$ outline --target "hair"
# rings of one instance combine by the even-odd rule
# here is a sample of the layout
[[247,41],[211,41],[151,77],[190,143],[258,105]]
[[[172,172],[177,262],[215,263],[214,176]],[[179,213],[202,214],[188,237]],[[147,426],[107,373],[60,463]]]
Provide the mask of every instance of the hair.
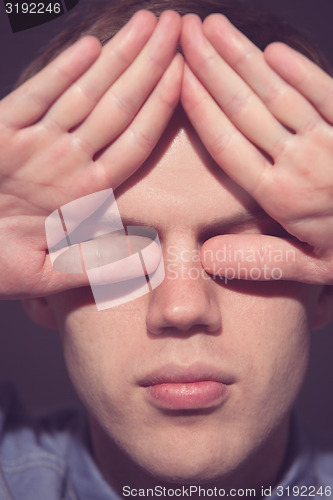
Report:
[[15,86],[16,87],[35,74],[44,67],[61,52],[84,35],[93,35],[104,45],[123,27],[136,11],[143,9],[151,11],[158,17],[164,10],[171,9],[182,15],[189,13],[195,13],[202,19],[213,13],[222,13],[241,31],[262,50],[273,41],[282,41],[305,55],[329,73],[333,73],[330,63],[321,53],[305,36],[282,20],[262,11],[255,11],[239,3],[235,0],[95,0],[86,4],[78,19],[78,10],[68,17],[72,25],[59,34],[43,51],[21,74]]

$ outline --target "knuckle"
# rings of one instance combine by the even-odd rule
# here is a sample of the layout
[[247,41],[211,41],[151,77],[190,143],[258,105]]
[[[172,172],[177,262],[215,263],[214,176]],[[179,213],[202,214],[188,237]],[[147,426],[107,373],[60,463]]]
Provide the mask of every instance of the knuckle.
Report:
[[148,61],[148,64],[156,67],[159,71],[160,72],[164,70],[166,66],[166,64],[160,54],[160,50],[158,49],[155,51],[151,51],[147,52],[146,56]]
[[124,48],[121,46],[113,46],[112,51],[109,56],[111,60],[115,58],[119,61],[121,65],[125,65],[127,66],[131,63],[132,59],[129,55],[128,50],[127,52],[126,47]]
[[211,68],[214,72],[216,68],[218,63],[218,56],[210,51],[202,51],[202,52],[199,59],[198,64],[205,72],[210,71]]
[[129,96],[113,93],[112,94],[112,99],[116,107],[119,111],[123,113],[130,118],[131,118],[136,114],[137,110],[137,106],[134,100]]
[[49,102],[48,101],[42,94],[37,92],[33,90],[28,90],[28,89],[24,91],[24,96],[22,93],[22,102],[30,102],[35,108],[38,113],[43,111],[49,106]]
[[63,66],[59,64],[60,65],[54,65],[52,69],[53,69],[54,78],[57,80],[61,79],[66,84],[70,83],[72,80],[72,75],[70,69],[67,69]]
[[131,132],[135,142],[143,151],[148,151],[152,150],[155,144],[155,141],[152,135],[143,130],[141,130],[135,127],[132,127]]
[[45,115],[41,122],[43,129],[47,132],[53,133],[57,134],[63,131],[62,127],[61,126],[57,120],[51,116],[47,114],[48,115]]
[[95,94],[94,88],[87,86],[82,83],[75,83],[73,87],[73,92],[78,95],[83,97],[87,104],[92,107],[95,106],[98,100]]
[[167,92],[165,88],[164,90],[163,87],[158,94],[158,98],[163,107],[163,108],[167,108],[171,110],[174,108],[178,100],[178,95],[174,92]]
[[254,55],[252,51],[248,50],[249,51],[244,51],[240,50],[234,55],[233,65],[236,71],[252,65],[253,63],[253,59]]
[[204,116],[205,112],[206,103],[209,104],[210,97],[206,95],[197,96],[193,93],[189,93],[185,96],[182,92],[182,101],[187,103],[187,109],[186,111],[189,117],[191,117],[196,120],[199,116]]
[[232,141],[233,139],[234,133],[230,131],[229,132],[219,133],[217,133],[213,138],[212,137],[210,142],[209,149],[213,157],[217,159],[221,157]]
[[74,148],[84,153],[87,157],[92,158],[95,152],[93,146],[89,140],[88,139],[78,135],[79,134],[71,133],[69,135],[71,139],[71,143]]
[[[272,195],[274,195],[274,186],[272,186],[272,177],[270,169],[263,169],[257,177],[254,182],[250,192],[251,196],[259,200],[271,199],[273,204],[276,197]],[[274,211],[275,206],[270,210]]]
[[302,127],[302,132],[305,134],[311,133],[316,133],[320,127],[321,123],[317,116],[310,116],[307,121],[306,121]]
[[254,97],[251,93],[234,93],[225,105],[224,109],[226,113],[231,119],[241,115],[242,112],[246,110],[249,106]]
[[263,96],[262,98],[264,103],[269,107],[274,105],[279,106],[280,103],[283,104],[283,100],[286,95],[287,91],[285,87],[280,85],[272,85]]
[[284,155],[289,148],[288,147],[287,141],[276,138],[275,142],[274,140],[271,146],[270,155],[273,159],[273,161],[279,157],[280,156]]

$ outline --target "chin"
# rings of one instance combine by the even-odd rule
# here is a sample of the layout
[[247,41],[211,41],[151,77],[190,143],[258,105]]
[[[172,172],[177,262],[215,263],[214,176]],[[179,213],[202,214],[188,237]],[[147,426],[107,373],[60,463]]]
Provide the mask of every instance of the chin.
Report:
[[221,467],[210,460],[204,461],[196,461],[189,451],[188,457],[182,457],[181,461],[169,460],[171,461],[164,460],[163,463],[148,463],[142,464],[147,472],[160,481],[167,483],[183,484],[210,483],[223,479],[224,475],[221,471]]
[[214,482],[228,476],[239,465],[240,457],[231,452],[228,446],[221,446],[217,446],[216,440],[207,442],[206,440],[205,446],[198,445],[199,439],[194,439],[181,441],[174,436],[169,436],[168,442],[161,440],[150,444],[148,449],[136,450],[136,453],[132,455],[132,459],[143,469],[156,478],[167,483],[173,483],[188,484]]

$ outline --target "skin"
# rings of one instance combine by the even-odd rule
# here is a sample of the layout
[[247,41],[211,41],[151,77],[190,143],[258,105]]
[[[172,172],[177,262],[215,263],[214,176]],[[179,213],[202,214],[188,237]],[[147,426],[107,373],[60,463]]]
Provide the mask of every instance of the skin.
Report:
[[[107,479],[121,491],[122,471],[130,471],[137,484],[151,484],[151,474],[160,480],[182,482],[207,481],[227,488],[269,485],[276,483],[287,446],[290,412],[304,375],[308,357],[310,328],[326,324],[332,313],[332,298],[327,287],[296,283],[332,284],[332,200],[331,125],[333,118],[330,98],[333,80],[307,60],[280,44],[271,46],[262,54],[220,16],[210,16],[203,24],[194,16],[186,16],[183,22],[176,13],[167,12],[157,21],[153,15],[142,12],[102,50],[94,38],[84,39],[3,101],[0,106],[2,163],[0,167],[1,298],[38,297],[65,290],[61,295],[27,301],[28,312],[37,322],[60,329],[70,376],[90,415],[94,455]],[[66,202],[110,186],[116,190],[121,216],[158,229],[165,254],[167,277],[159,288],[132,303],[97,313],[89,288],[79,288],[88,283],[84,278],[55,272],[47,256],[44,229],[45,216]],[[227,372],[231,380],[226,401],[212,411],[171,416],[150,403],[138,381],[150,371],[172,360],[184,368],[200,360]],[[221,248],[225,237],[236,246],[255,248],[267,244],[267,233],[277,247],[297,249],[297,258],[291,266],[281,264],[286,281],[256,282],[233,281],[227,285],[204,274],[195,280],[185,278],[190,264],[182,259],[182,251],[192,251],[202,244],[202,265],[211,273],[203,250]],[[249,215],[257,210],[258,204],[271,216],[231,228],[226,221],[237,214]],[[179,100],[199,137],[180,115],[169,124],[168,134],[151,155]],[[177,271],[185,271],[185,277],[171,279],[167,249],[171,246],[178,250]],[[185,71],[183,57],[174,54],[179,40],[185,56]],[[316,174],[312,175],[313,159],[319,157]],[[200,263],[192,261],[195,270],[202,270]],[[295,110],[289,123],[291,103]],[[145,168],[134,174],[146,160]],[[302,78],[310,71],[311,79]]]
[[[296,241],[292,243],[282,238],[219,237],[209,242],[206,247],[214,251],[224,244],[230,244],[234,248],[274,248],[286,252],[290,249],[296,253],[295,262],[286,261],[282,267],[283,278],[310,283],[322,283],[333,284],[333,213],[332,164],[333,112],[332,101],[333,79],[305,57],[282,43],[272,43],[262,52],[239,31],[222,14],[214,14],[206,18],[202,24],[197,16],[191,14],[184,17],[181,42],[186,62],[184,72],[181,100],[185,110],[208,151],[224,171],[248,192],[272,218],[279,222]],[[210,264],[202,260],[206,270],[211,272]],[[227,267],[234,264],[226,262]]]
[[[68,49],[45,68],[0,102],[0,265],[0,297],[4,299],[36,297],[87,284],[86,276],[55,272],[48,254],[44,228],[45,218],[63,204],[85,195],[111,187],[115,189],[142,165],[154,148],[180,99],[184,109],[206,148],[218,165],[253,197],[265,211],[297,240],[291,245],[298,258],[281,266],[284,278],[308,283],[333,284],[332,185],[332,78],[304,57],[282,44],[270,44],[263,53],[219,14],[209,16],[203,23],[194,15],[185,16],[183,20],[173,11],[165,11],[158,21],[152,13],[140,10],[103,49],[95,38],[85,37]],[[226,237],[233,248],[265,248],[272,246],[285,252],[292,247],[284,238]],[[226,242],[224,236],[207,242],[208,248],[215,252]],[[202,264],[209,273],[215,270],[202,254]],[[186,61],[175,50],[180,41]],[[262,155],[255,146],[267,153]]]
[[93,37],[85,37],[59,56],[40,72],[0,102],[0,148],[2,152],[0,164],[0,275],[6,275],[0,286],[0,298],[23,298],[43,295],[87,284],[87,277],[56,272],[47,253],[47,244],[45,236],[45,218],[59,207],[76,198],[111,187],[115,189],[139,167],[150,154],[167,124],[179,100],[183,63],[182,57],[175,53],[180,34],[181,18],[176,12],[166,11],[158,20],[151,12],[139,11],[119,33],[104,47]]
[[[203,273],[199,279],[190,279],[194,268],[202,270],[200,262],[183,257],[192,254],[216,229],[216,221],[222,227],[236,214],[245,216],[257,208],[255,201],[224,174],[208,155],[188,122],[181,113],[173,118],[161,143],[142,169],[117,190],[116,197],[122,220],[155,227],[159,233],[164,252],[166,277],[162,284],[150,293],[132,302],[97,313],[90,289],[84,288],[68,291],[39,302],[39,307],[33,306],[35,319],[48,316],[49,325],[57,327],[61,333],[66,361],[72,381],[89,414],[94,452],[97,462],[108,481],[121,492],[123,484],[140,487],[172,482],[185,483],[206,482],[226,488],[257,488],[261,485],[275,485],[287,447],[290,410],[303,379],[308,357],[311,325],[320,323],[324,292],[322,287],[286,282],[245,282],[236,280],[226,284]],[[186,368],[199,361],[226,372],[232,381],[226,401],[207,411],[169,412],[152,405],[139,381],[153,370],[171,362]],[[238,233],[259,234],[265,230],[278,231],[278,225],[271,219],[254,217],[251,222],[229,229]],[[195,194],[197,203],[193,206],[192,199]],[[176,268],[173,258],[177,253]]]

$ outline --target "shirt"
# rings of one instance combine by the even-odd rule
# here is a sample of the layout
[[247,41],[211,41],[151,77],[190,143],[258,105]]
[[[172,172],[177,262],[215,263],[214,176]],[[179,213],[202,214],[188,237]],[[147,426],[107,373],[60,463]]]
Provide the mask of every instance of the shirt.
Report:
[[[119,496],[106,481],[95,463],[91,450],[88,422],[84,411],[77,409],[60,411],[46,417],[31,419],[24,410],[12,385],[6,382],[0,384],[0,500],[117,500],[126,496]],[[315,447],[299,423],[294,421],[291,433],[292,437],[281,478],[271,491],[265,491],[267,497],[273,500],[302,497],[320,500],[333,497],[333,451],[325,452]]]

